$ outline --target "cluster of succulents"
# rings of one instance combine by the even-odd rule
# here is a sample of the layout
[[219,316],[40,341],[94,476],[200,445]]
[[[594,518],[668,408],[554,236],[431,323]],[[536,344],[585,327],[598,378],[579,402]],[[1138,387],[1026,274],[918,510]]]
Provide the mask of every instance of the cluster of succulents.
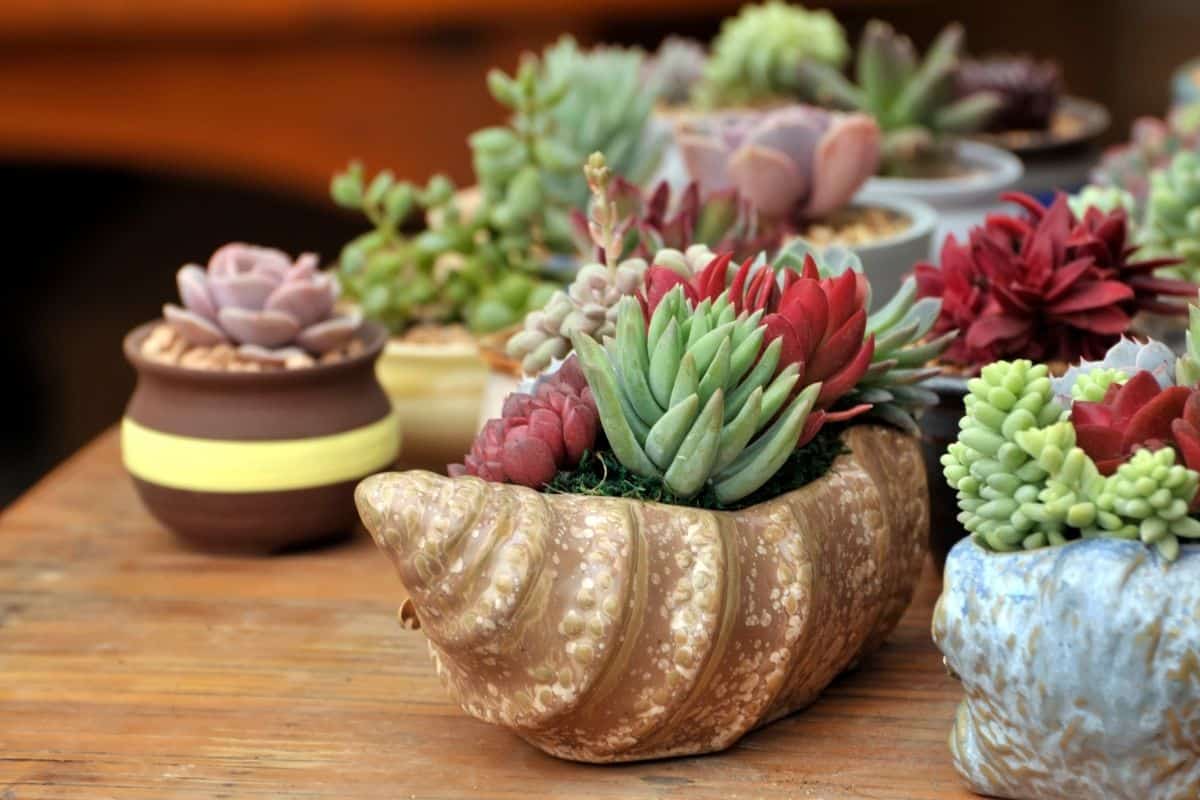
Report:
[[191,263],[179,269],[176,278],[182,306],[167,303],[163,310],[165,320],[190,344],[196,346],[237,345],[242,355],[279,358],[296,351],[321,355],[345,346],[359,329],[361,316],[335,313],[338,286],[330,275],[319,271],[316,255],[307,252],[294,261],[281,250],[233,242],[213,252],[206,269]]
[[[417,324],[463,322],[475,333],[486,333],[516,324],[529,310],[541,307],[558,285],[540,277],[528,243],[512,243],[490,225],[485,208],[463,213],[449,179],[437,175],[423,188],[396,179],[385,170],[367,182],[362,165],[355,163],[332,179],[331,193],[337,205],[362,212],[375,228],[344,245],[339,262],[338,281],[346,298],[356,303],[366,317],[380,322],[397,334]],[[410,235],[404,226],[415,218],[426,228]]]
[[1142,230],[1142,240],[1148,252],[1160,256],[1180,258],[1180,263],[1164,268],[1161,272],[1191,281],[1200,281],[1200,151],[1186,151],[1176,155],[1167,167],[1152,174],[1144,224]]
[[802,64],[813,62],[838,70],[844,65],[850,54],[844,31],[829,11],[813,11],[777,0],[769,0],[763,4],[745,6],[737,16],[725,21],[713,43],[701,82],[696,88],[696,98],[701,105],[709,107],[753,105],[798,95],[804,90],[800,70]]
[[1169,298],[1195,295],[1194,284],[1155,276],[1153,271],[1173,262],[1169,259],[1133,260],[1137,248],[1129,245],[1127,216],[1122,208],[1108,213],[1089,206],[1082,218],[1075,216],[1065,195],[1060,194],[1047,209],[1025,195],[1004,195],[1024,209],[1024,215],[990,215],[982,226],[973,227],[965,243],[949,236],[942,249],[940,267],[920,263],[915,270],[921,296],[942,298],[941,314],[932,331],[938,334],[957,329],[963,333],[945,353],[944,360],[970,368],[1004,358],[1023,357],[1066,364],[1084,358],[1098,358],[1128,330],[1137,311],[1183,314],[1187,305],[1171,302]]
[[[1051,379],[1047,366],[1020,359],[990,363],[969,384],[959,437],[941,458],[946,479],[957,491],[961,522],[982,546],[1001,551],[1037,548],[1092,537],[1136,539],[1154,547],[1167,561],[1178,558],[1181,539],[1200,539],[1197,490],[1200,477],[1200,390],[1195,384],[1196,371],[1190,355],[1179,360],[1173,373],[1162,366],[1171,362],[1161,343],[1125,340],[1112,348],[1103,360],[1079,366],[1058,379]],[[1200,333],[1200,318],[1191,325]]]
[[834,112],[812,106],[794,105],[765,110],[728,110],[697,116],[676,125],[675,140],[689,175],[710,193],[734,189],[768,221],[818,217],[845,205],[879,165],[880,128],[868,114]]
[[874,117],[883,132],[882,174],[897,176],[926,173],[944,162],[947,136],[976,132],[984,128],[1003,103],[1000,96],[990,91],[978,91],[956,96],[955,83],[958,75],[963,36],[961,25],[946,26],[920,62],[910,39],[895,32],[888,24],[874,19],[865,28],[858,50],[855,83],[832,67],[812,61],[801,64],[800,71],[806,94],[822,105],[837,108],[863,111]]
[[984,91],[1000,98],[1000,104],[985,125],[984,130],[995,132],[1023,130],[1044,130],[1049,128],[1064,86],[1058,65],[1049,59],[1040,61],[1024,55],[998,55],[980,59],[967,59],[962,61],[957,71],[955,89],[958,96],[967,97]]
[[1129,141],[1108,149],[1089,177],[1092,184],[1119,188],[1128,191],[1141,209],[1149,195],[1152,173],[1166,167],[1179,152],[1200,152],[1200,103],[1175,108],[1165,119],[1142,117],[1133,122]]

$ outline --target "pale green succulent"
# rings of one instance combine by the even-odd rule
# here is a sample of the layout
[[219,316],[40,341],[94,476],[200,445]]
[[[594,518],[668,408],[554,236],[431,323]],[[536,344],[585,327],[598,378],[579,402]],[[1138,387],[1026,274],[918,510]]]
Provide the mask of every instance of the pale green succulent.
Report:
[[1122,370],[1113,368],[1099,368],[1080,375],[1070,389],[1072,399],[1090,402],[1098,402],[1102,400],[1109,387],[1115,383],[1123,383],[1129,379],[1129,375]]
[[1188,307],[1189,317],[1189,324],[1185,336],[1185,350],[1182,356],[1175,362],[1175,380],[1177,385],[1186,386],[1194,386],[1200,383],[1200,308],[1194,303]]
[[1200,152],[1185,151],[1176,155],[1168,167],[1151,175],[1151,184],[1142,238],[1146,255],[1154,257],[1175,257],[1183,259],[1183,263],[1160,270],[1165,274],[1200,283]]
[[776,373],[783,345],[777,340],[763,348],[765,332],[760,313],[737,316],[725,295],[692,309],[679,286],[663,298],[647,323],[640,304],[631,297],[621,301],[615,338],[603,346],[589,336],[577,333],[572,340],[593,394],[610,448],[624,467],[645,478],[660,479],[673,494],[686,499],[709,487],[719,503],[729,504],[750,494],[769,480],[790,457],[820,390],[820,384],[810,384],[792,398],[799,377],[796,364]]
[[1173,561],[1179,556],[1179,537],[1200,539],[1200,522],[1188,515],[1189,506],[1196,493],[1200,474],[1177,463],[1174,448],[1163,447],[1155,451],[1139,450],[1129,460],[1118,467],[1116,473],[1108,478],[1096,500],[1099,509],[1121,519],[1120,527],[1092,531],[1091,535],[1102,535],[1117,538],[1139,539],[1146,544],[1153,545],[1164,558]]
[[697,95],[701,104],[710,107],[754,104],[783,96],[796,95],[802,88],[799,73],[800,64],[811,60],[839,70],[845,63],[850,52],[844,31],[832,14],[826,10],[814,11],[776,0],[759,5],[745,5],[737,16],[726,20],[712,45],[711,53]]
[[1044,428],[1032,428],[1018,432],[1015,437],[1019,445],[1047,475],[1044,487],[1039,491],[1035,501],[1023,502],[1019,508],[1020,515],[1036,522],[1036,528],[1022,539],[1021,546],[1025,549],[1034,549],[1048,545],[1059,545],[1079,536],[1079,530],[1097,531],[1120,528],[1121,521],[1109,513],[1100,511],[1095,500],[1101,493],[1106,481],[1087,454],[1076,445],[1075,431],[1071,423],[1063,421]]
[[1119,208],[1124,209],[1127,213],[1131,230],[1136,229],[1137,203],[1133,195],[1128,191],[1118,186],[1089,184],[1067,199],[1072,211],[1077,217],[1082,218],[1089,207],[1093,207],[1105,213],[1110,213]]
[[1019,431],[1046,427],[1060,421],[1065,412],[1054,399],[1047,366],[1019,359],[1012,362],[996,362],[983,368],[981,375],[968,381],[968,393],[964,399],[966,413],[961,420],[958,440],[951,444],[941,460],[948,483],[957,489],[960,512],[958,519],[977,541],[994,550],[1019,550],[1026,538],[1036,531],[1038,522],[1020,511],[1023,504],[1036,502],[1049,473],[1016,442]]

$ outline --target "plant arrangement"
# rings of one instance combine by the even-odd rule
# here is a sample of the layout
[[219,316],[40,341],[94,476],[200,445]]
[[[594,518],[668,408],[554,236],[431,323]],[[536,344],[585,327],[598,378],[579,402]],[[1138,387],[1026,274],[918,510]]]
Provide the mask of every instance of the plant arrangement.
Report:
[[1170,258],[1177,258],[1178,262],[1163,268],[1161,273],[1194,282],[1200,281],[1200,151],[1185,151],[1177,154],[1167,167],[1151,174],[1151,186],[1147,202],[1146,215],[1141,238],[1148,253]]
[[[775,267],[755,258],[739,265],[725,252],[689,276],[664,263],[646,268],[641,290],[618,298],[611,334],[572,330],[572,354],[506,400],[501,416],[489,422],[449,478],[415,471],[377,476],[360,485],[357,502],[366,525],[395,563],[446,679],[468,713],[512,729],[534,745],[560,757],[595,762],[626,761],[720,750],[757,725],[808,702],[836,675],[889,631],[910,596],[924,554],[926,495],[917,438],[889,426],[863,424],[875,401],[916,412],[919,385],[929,373],[917,369],[919,332],[935,318],[937,301],[916,301],[914,288],[873,317],[866,312],[871,287],[849,254],[823,271],[810,250],[797,267],[792,252]],[[624,236],[600,202],[592,221],[618,253]],[[845,617],[811,615],[811,605],[837,596],[860,609]],[[792,669],[801,627],[806,641],[827,655],[818,664]],[[453,598],[480,598],[465,620]],[[599,714],[592,686],[607,686]],[[485,688],[499,679],[508,687],[498,695]],[[700,662],[717,683],[699,681]],[[925,353],[932,358],[949,341],[940,341]],[[888,339],[877,360],[876,337]],[[712,686],[741,687],[731,695]]]
[[121,425],[123,461],[150,513],[180,536],[203,547],[265,552],[349,533],[353,527],[352,487],[359,479],[393,464],[399,447],[399,424],[373,372],[386,335],[382,327],[336,311],[337,284],[331,274],[319,271],[316,255],[306,253],[295,260],[277,249],[234,243],[218,248],[204,268],[190,263],[176,273],[181,305],[165,304],[162,319],[139,327],[125,337],[125,355],[137,371],[138,383]]
[[1132,124],[1129,142],[1108,148],[1091,174],[1091,183],[1098,186],[1119,188],[1129,192],[1137,203],[1139,222],[1149,195],[1152,173],[1166,167],[1178,152],[1200,150],[1200,103],[1173,109],[1164,120],[1149,116],[1139,118]]
[[883,132],[881,169],[884,176],[929,177],[952,175],[956,168],[949,146],[954,136],[982,130],[1002,106],[1002,96],[987,89],[956,95],[963,31],[960,25],[948,25],[932,44],[922,60],[918,60],[912,42],[881,21],[873,20],[865,28],[858,50],[855,82],[850,81],[834,68],[810,61],[800,65],[806,92],[820,104],[836,108],[863,111],[875,118]]
[[[1195,355],[1190,351],[1171,369],[1172,353],[1160,343],[1123,340],[1097,362],[1082,364],[1056,380],[1048,365],[1022,359],[991,362],[970,383],[959,437],[942,458],[946,481],[956,490],[960,519],[973,536],[951,551],[933,626],[934,638],[967,691],[950,742],[956,766],[975,792],[991,796],[1044,798],[1077,797],[1185,796],[1199,785],[1192,738],[1180,734],[1179,710],[1200,702],[1200,688],[1191,678],[1200,631],[1195,614],[1200,557],[1197,487],[1200,482],[1200,402]],[[1035,745],[1051,737],[1066,741],[1051,756]],[[1086,744],[1061,736],[1063,731],[1084,731]],[[1193,316],[1191,335],[1200,333],[1200,317]],[[1155,767],[1141,757],[1155,752]]]

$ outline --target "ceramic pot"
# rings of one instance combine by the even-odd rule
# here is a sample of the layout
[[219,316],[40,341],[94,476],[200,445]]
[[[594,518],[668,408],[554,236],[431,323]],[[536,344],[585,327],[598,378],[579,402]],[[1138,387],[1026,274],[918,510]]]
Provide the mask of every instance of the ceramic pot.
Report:
[[[972,226],[979,224],[987,214],[1003,208],[998,195],[1015,186],[1024,171],[1020,159],[1005,150],[978,142],[960,141],[954,147],[955,157],[966,173],[957,177],[931,179],[871,177],[855,199],[861,202],[872,202],[877,199],[900,198],[921,201],[932,207],[940,217],[933,241],[933,249],[938,251],[946,235],[954,233],[961,241]],[[936,257],[936,251],[925,254],[931,258]]]
[[400,464],[407,468],[429,469],[443,472],[447,464],[460,461],[474,439],[489,370],[476,344],[412,344],[393,339],[388,341],[377,366],[378,379],[391,401],[405,435]]
[[840,456],[826,476],[770,501],[738,511],[716,512],[615,498],[541,493],[522,487],[416,472],[385,474],[364,480],[355,495],[364,522],[397,569],[441,677],[464,710],[479,719],[505,727],[551,755],[586,762],[621,762],[717,751],[728,747],[750,730],[811,704],[834,678],[874,649],[894,627],[910,600],[924,556],[928,508],[918,441],[891,429],[857,425],[844,435],[852,453]]
[[943,592],[935,609],[933,634],[949,669],[962,681],[965,697],[958,710],[949,742],[955,766],[974,792],[987,796],[1028,800],[1129,800],[1198,798],[1200,789],[1200,545],[1184,545],[1178,560],[1169,564],[1140,542],[1094,539],[1053,548],[1004,554],[987,551],[968,539],[955,547],[947,560]]
[[398,421],[374,375],[374,365],[387,335],[380,326],[366,324],[361,331],[366,351],[345,361],[302,369],[255,373],[191,369],[150,360],[141,355],[141,345],[158,321],[135,328],[124,340],[124,355],[137,371],[137,383],[121,425],[122,458],[146,507],[161,523],[187,541],[209,549],[267,552],[347,535],[355,525],[353,490],[359,479],[395,462],[400,440]]
[[934,234],[938,225],[938,214],[928,205],[920,201],[902,197],[876,196],[869,202],[861,203],[856,200],[849,207],[876,206],[908,218],[910,226],[896,235],[862,244],[844,246],[858,256],[871,283],[873,296],[881,304],[897,292],[905,276],[911,272],[915,264],[927,260],[934,244]]
[[927,381],[924,386],[936,392],[939,398],[938,404],[926,410],[919,422],[931,505],[929,547],[936,567],[940,571],[951,548],[969,534],[958,520],[957,491],[947,483],[942,473],[940,458],[959,435],[959,421],[965,412],[964,401],[967,391],[965,378],[942,375]]

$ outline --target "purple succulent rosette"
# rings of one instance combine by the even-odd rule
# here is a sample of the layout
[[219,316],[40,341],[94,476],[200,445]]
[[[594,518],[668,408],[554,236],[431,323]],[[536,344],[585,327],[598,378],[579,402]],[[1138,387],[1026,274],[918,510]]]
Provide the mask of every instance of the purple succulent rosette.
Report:
[[816,218],[842,207],[877,169],[880,156],[881,132],[876,122],[867,114],[834,112],[800,104],[771,109],[722,111],[681,121],[675,128],[675,139],[691,179],[698,181],[706,193],[735,188],[761,215],[771,218],[791,217]]
[[347,345],[361,326],[361,316],[334,314],[339,289],[333,277],[318,270],[317,255],[305,252],[294,261],[281,250],[233,242],[218,249],[211,257],[206,270],[193,263],[180,268],[176,277],[182,305],[166,304],[163,310],[165,319],[193,346],[212,346],[224,343],[238,344],[240,353],[248,357],[271,359],[285,357],[300,350],[320,356]]

